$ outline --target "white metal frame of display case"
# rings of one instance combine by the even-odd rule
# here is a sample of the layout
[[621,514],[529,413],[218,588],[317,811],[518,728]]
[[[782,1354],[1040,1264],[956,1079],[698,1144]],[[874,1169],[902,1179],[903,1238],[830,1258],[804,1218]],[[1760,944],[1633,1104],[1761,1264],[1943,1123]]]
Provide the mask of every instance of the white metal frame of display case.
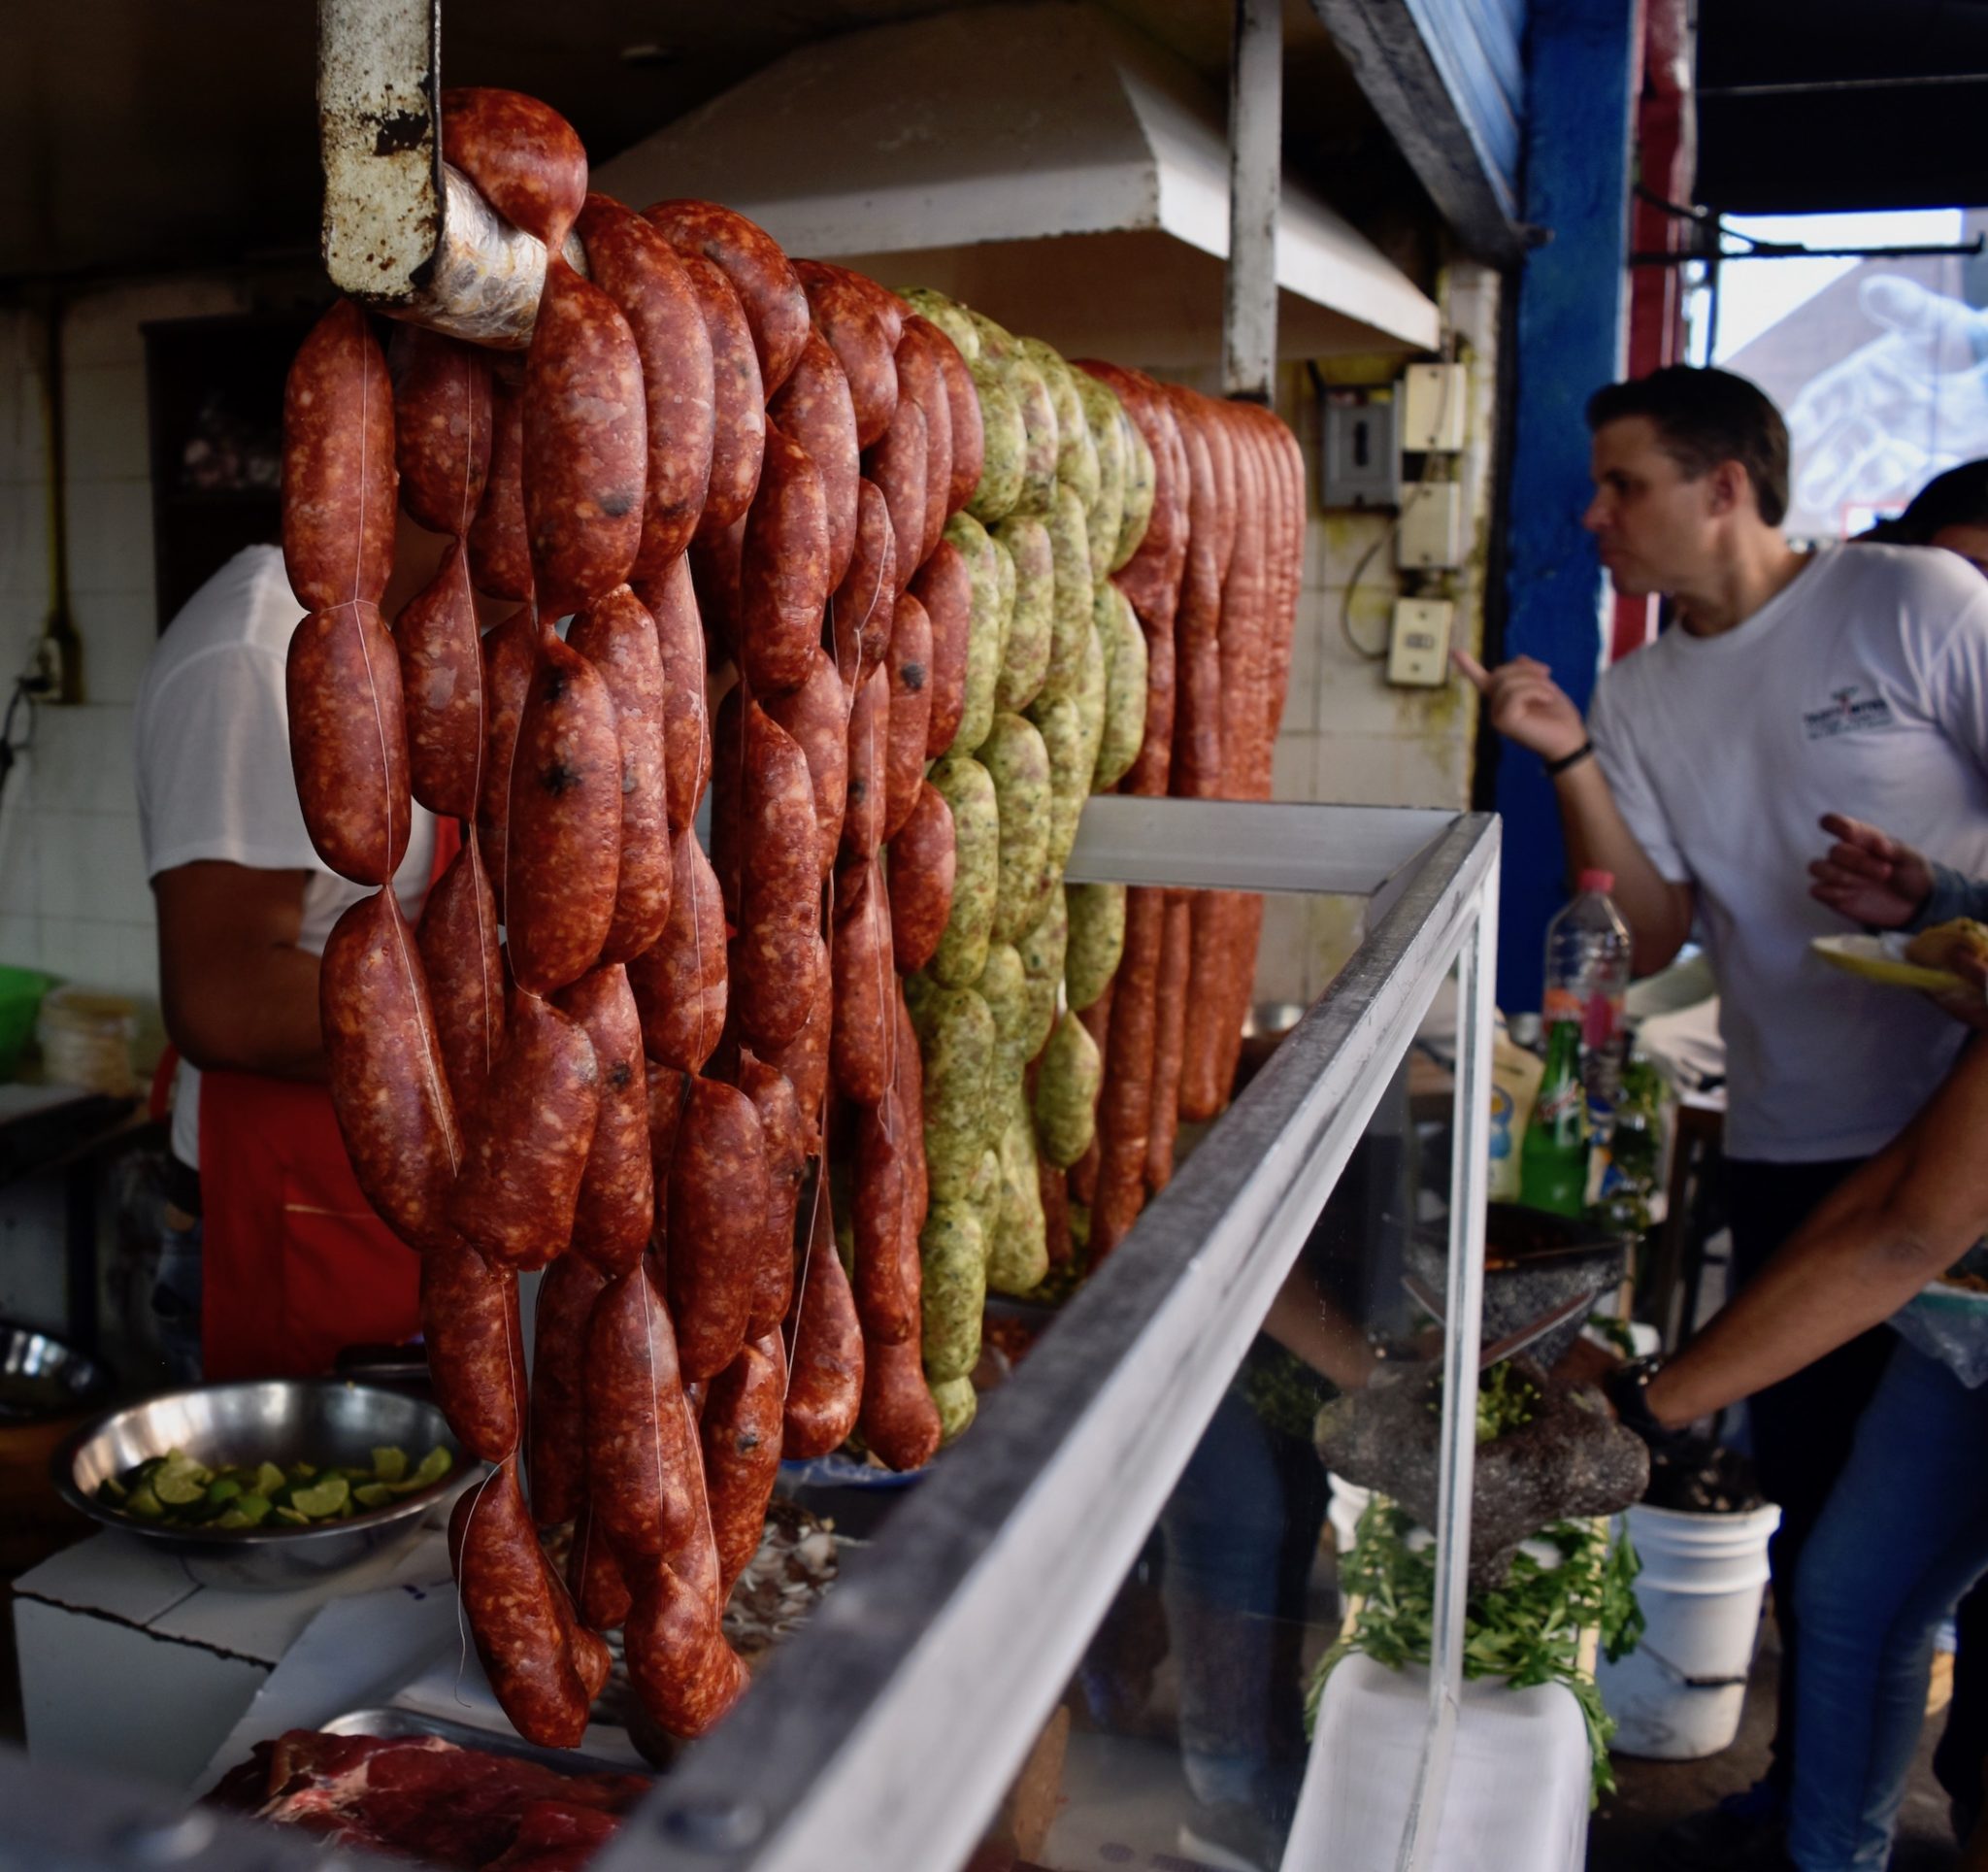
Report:
[[[929,1471],[806,1625],[770,1657],[736,1712],[664,1778],[595,1862],[597,1872],[810,1872],[853,1865],[943,1872],[964,1861],[991,1818],[1164,1504],[1451,967],[1459,980],[1445,1369],[1475,1372],[1479,1338],[1499,830],[1495,818],[1427,811],[1109,798],[1089,801],[1069,874],[1074,881],[1371,896],[1367,939],[1098,1273],[1072,1298],[961,1444]],[[100,1788],[0,1752],[0,1868],[194,1864],[228,1872],[327,1862],[304,1843],[200,1815],[173,1821],[134,1790]],[[1459,1703],[1474,1432],[1472,1387],[1444,1386],[1437,1612],[1427,1729],[1397,1872],[1421,1872],[1431,1860]],[[1314,1843],[1293,1836],[1284,1862],[1294,1872],[1321,1866]]]
[[[1386,905],[1339,977],[996,1394],[955,1454],[936,1466],[803,1630],[765,1665],[746,1702],[661,1787],[597,1862],[601,1872],[665,1864],[736,1872],[815,1872],[824,1864],[943,1869],[962,1863],[984,1828],[1166,1501],[1444,978],[1460,967],[1446,1368],[1474,1372],[1478,1351],[1499,833],[1494,819],[1417,811],[1103,797],[1087,803],[1071,880],[1380,896]],[[1471,1387],[1445,1386],[1438,1600],[1429,1727],[1398,1866],[1415,1872],[1432,1850],[1458,1705],[1474,1431]],[[1294,1838],[1285,1864],[1318,1864]]]

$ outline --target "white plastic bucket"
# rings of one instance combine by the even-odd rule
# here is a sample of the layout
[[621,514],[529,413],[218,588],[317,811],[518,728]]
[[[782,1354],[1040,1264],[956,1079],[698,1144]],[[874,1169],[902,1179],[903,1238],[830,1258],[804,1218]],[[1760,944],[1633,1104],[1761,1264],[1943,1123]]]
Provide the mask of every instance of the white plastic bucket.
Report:
[[1740,1722],[1746,1682],[1755,1648],[1768,1571],[1767,1545],[1781,1517],[1774,1505],[1740,1514],[1685,1513],[1638,1504],[1627,1512],[1628,1529],[1643,1565],[1635,1587],[1647,1625],[1636,1651],[1616,1663],[1598,1661],[1597,1681],[1604,1705],[1618,1725],[1610,1749],[1626,1755],[1662,1759],[1695,1759],[1719,1753],[1733,1743]]
[[1328,1520],[1334,1531],[1338,1553],[1342,1557],[1350,1553],[1355,1543],[1359,1521],[1371,1499],[1371,1490],[1328,1471],[1329,1492]]

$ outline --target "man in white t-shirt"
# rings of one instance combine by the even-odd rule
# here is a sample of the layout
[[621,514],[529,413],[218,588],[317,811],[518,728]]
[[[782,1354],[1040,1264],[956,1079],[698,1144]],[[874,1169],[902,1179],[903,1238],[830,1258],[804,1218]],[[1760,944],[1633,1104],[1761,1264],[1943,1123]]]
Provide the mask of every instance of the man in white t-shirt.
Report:
[[[1988,587],[1971,568],[1937,552],[1863,545],[1798,553],[1778,530],[1787,501],[1788,439],[1777,411],[1753,384],[1725,373],[1674,367],[1599,391],[1588,407],[1596,494],[1584,518],[1619,593],[1668,595],[1677,621],[1657,642],[1604,674],[1587,722],[1539,661],[1522,657],[1491,673],[1459,658],[1485,694],[1491,725],[1541,758],[1555,781],[1573,866],[1611,870],[1640,974],[1663,967],[1698,927],[1719,982],[1728,1068],[1728,1197],[1738,1277],[1748,1279],[1852,1168],[1896,1136],[1943,1079],[1964,1033],[1934,1007],[1831,971],[1808,949],[1811,937],[1840,933],[1841,921],[1807,893],[1819,819],[1836,812],[1873,821],[1971,874],[1988,873]],[[1846,1454],[1856,1420],[1881,1373],[1890,1336],[1874,1331],[1755,1398],[1751,1416],[1764,1487],[1785,1512],[1773,1557],[1785,1657],[1793,1655],[1790,1613],[1795,1561]],[[1786,1788],[1793,1672],[1784,1664],[1775,1764],[1758,1805],[1770,1814]]]
[[[318,960],[333,923],[367,889],[328,871],[312,847],[298,802],[288,748],[285,668],[289,639],[303,613],[291,593],[279,549],[264,545],[240,552],[190,598],[161,637],[141,685],[134,718],[141,837],[157,906],[163,1020],[180,1056],[171,1129],[171,1215],[154,1301],[169,1357],[179,1376],[199,1376],[205,1316],[208,1378],[315,1367],[324,1345],[340,1338],[406,1337],[414,1330],[413,1255],[378,1249],[381,1226],[356,1195],[331,1120],[318,1014]],[[418,915],[436,856],[436,821],[416,806],[409,849],[394,886],[411,919]],[[404,601],[433,570],[439,543],[407,527],[388,606]],[[230,1345],[215,1356],[215,1310]],[[362,1244],[357,1262],[342,1259],[349,1242]]]

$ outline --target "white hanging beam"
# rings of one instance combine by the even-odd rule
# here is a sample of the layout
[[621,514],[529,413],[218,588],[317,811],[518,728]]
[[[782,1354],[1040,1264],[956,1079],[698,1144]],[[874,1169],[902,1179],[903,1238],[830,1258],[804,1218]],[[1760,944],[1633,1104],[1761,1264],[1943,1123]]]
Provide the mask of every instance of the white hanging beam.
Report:
[[1276,253],[1281,174],[1282,17],[1278,0],[1235,0],[1228,130],[1230,199],[1230,223],[1223,321],[1223,387],[1226,395],[1265,403],[1271,401],[1276,354],[1277,289]]

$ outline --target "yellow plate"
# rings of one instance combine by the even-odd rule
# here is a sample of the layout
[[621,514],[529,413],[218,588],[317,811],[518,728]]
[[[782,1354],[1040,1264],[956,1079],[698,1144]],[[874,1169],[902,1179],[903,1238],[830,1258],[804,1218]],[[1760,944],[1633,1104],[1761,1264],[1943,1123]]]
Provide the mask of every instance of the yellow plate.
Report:
[[1967,990],[1967,983],[1952,973],[1905,960],[1903,953],[1907,939],[1898,934],[1876,936],[1861,934],[1814,938],[1809,946],[1824,961],[1862,978],[1901,987],[1938,993]]

